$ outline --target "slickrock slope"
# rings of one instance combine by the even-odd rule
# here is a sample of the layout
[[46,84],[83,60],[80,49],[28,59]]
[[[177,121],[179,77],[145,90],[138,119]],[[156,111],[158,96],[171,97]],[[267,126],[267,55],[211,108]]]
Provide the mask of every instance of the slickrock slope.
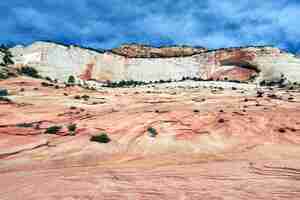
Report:
[[67,46],[46,42],[36,42],[26,47],[18,46],[11,49],[17,67],[28,65],[34,67],[40,71],[42,75],[65,81],[69,75],[74,75],[83,80],[111,81],[132,80],[148,82],[152,81],[167,80],[180,80],[186,77],[193,78],[220,80],[232,80],[247,81],[257,77],[256,81],[266,80],[275,81],[280,79],[282,75],[292,82],[300,81],[300,59],[291,54],[284,52],[277,48],[269,47],[254,47],[232,48],[209,51],[203,48],[176,47],[162,48],[157,48],[138,45],[126,45],[119,48],[104,52],[98,52],[73,46]]
[[[8,88],[10,101],[0,100],[0,200],[22,199],[26,200],[49,199],[157,199],[223,199],[227,200],[252,199],[300,199],[299,173],[300,169],[300,91],[272,88],[260,88],[258,93],[255,85],[218,82],[196,82],[190,81],[133,88],[102,88],[98,91],[86,90],[77,86],[66,88],[62,85],[41,87],[42,80],[21,77],[0,81],[0,88]],[[111,142],[104,144],[89,141],[90,137],[105,131],[111,137]],[[54,125],[64,126],[58,134],[44,134],[46,128]],[[75,136],[70,135],[66,127],[72,123],[78,124]],[[158,134],[154,137],[149,136],[149,127],[154,128]],[[89,98],[76,98],[87,94]]]

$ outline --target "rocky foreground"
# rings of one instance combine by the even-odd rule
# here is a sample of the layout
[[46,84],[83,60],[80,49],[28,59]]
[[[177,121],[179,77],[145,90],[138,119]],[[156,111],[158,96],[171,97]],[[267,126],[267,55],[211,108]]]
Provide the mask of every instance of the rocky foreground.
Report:
[[[22,199],[27,200],[88,199],[198,199],[220,200],[247,199],[300,199],[300,89],[259,88],[255,85],[219,82],[186,82],[149,85],[133,88],[101,88],[97,91],[84,89],[80,87],[66,87],[62,84],[52,83],[26,77],[18,77],[0,81],[0,88],[8,88],[9,95],[0,99],[0,200]],[[105,132],[111,140],[107,143],[89,141],[91,137]],[[60,130],[54,134],[45,134],[46,129],[54,126],[62,126]],[[67,127],[71,124],[76,124],[76,130],[72,133]]]

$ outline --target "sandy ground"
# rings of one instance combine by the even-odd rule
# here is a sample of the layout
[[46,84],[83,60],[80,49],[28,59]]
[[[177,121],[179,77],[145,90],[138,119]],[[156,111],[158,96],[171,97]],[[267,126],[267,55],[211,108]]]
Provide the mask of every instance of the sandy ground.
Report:
[[[8,88],[12,102],[0,102],[0,200],[24,199],[179,199],[300,199],[300,193],[300,115],[300,90],[291,90],[258,88],[254,85],[216,82],[185,82],[133,88],[101,88],[98,92],[75,87],[64,88],[42,87],[41,80],[20,77],[0,82],[0,88]],[[105,131],[111,139],[111,143],[103,144],[89,141],[90,137]],[[44,134],[47,127],[57,125],[64,127],[57,135]],[[78,124],[75,136],[70,135],[66,127],[72,123]],[[147,129],[152,126],[158,133],[156,137],[150,137]],[[87,99],[74,99],[76,95],[89,95]],[[257,90],[262,91],[262,95],[258,95]],[[24,127],[24,123],[31,126]]]

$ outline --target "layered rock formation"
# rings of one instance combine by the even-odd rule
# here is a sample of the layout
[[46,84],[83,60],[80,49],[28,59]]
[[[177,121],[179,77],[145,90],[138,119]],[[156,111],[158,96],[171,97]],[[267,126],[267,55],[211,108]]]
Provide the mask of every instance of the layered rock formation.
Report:
[[[299,174],[300,170],[300,90],[273,89],[261,88],[261,94],[258,98],[255,85],[220,82],[202,82],[191,81],[154,85],[154,87],[118,88],[103,88],[97,92],[78,87],[66,87],[62,84],[46,87],[40,86],[44,80],[20,77],[0,81],[0,88],[9,89],[9,101],[0,100],[0,200],[22,199],[27,200],[108,199],[170,200],[195,199],[254,200],[287,199],[298,200],[300,196]],[[106,143],[90,142],[91,135],[95,135],[103,132],[107,133],[112,142]],[[55,134],[44,134],[46,129],[53,126],[62,126],[61,130]],[[77,124],[75,135],[71,134],[67,128],[71,124]],[[157,131],[156,137],[150,137],[148,131],[150,126]],[[73,97],[88,95],[88,100]]]
[[110,51],[116,54],[130,58],[161,58],[180,57],[191,56],[197,54],[207,51],[207,49],[203,47],[199,47],[179,46],[159,47],[160,48],[143,45],[135,44],[130,44],[126,45],[122,45],[121,47],[113,49]]
[[147,82],[151,81],[166,80],[180,80],[185,77],[206,79],[223,80],[237,80],[244,81],[252,78],[258,75],[258,80],[266,79],[273,80],[279,79],[283,75],[290,81],[300,81],[300,59],[291,54],[284,52],[277,48],[271,47],[252,47],[221,49],[210,51],[203,48],[174,47],[164,48],[153,48],[145,46],[137,45],[130,46],[126,45],[116,49],[102,53],[91,50],[73,46],[65,46],[57,44],[45,42],[37,42],[26,47],[18,46],[11,49],[17,67],[28,65],[32,66],[39,70],[42,75],[65,81],[69,75],[74,75],[84,80],[111,81],[130,80],[143,81]]
[[[300,199],[300,187],[299,182],[300,164],[300,89],[296,87],[282,88],[257,87],[254,83],[244,83],[209,81],[187,81],[148,85],[139,87],[117,88],[99,87],[99,91],[77,86],[69,87],[65,84],[23,76],[18,76],[0,81],[0,88],[3,88],[0,100],[0,200],[29,199],[61,200],[72,199],[139,199],[143,200],[156,199],[230,199],[235,200],[246,199]],[[274,47],[253,47],[222,49],[195,53],[185,48],[183,53],[177,49],[170,50],[129,47],[123,47],[113,52],[99,52],[72,46],[66,46],[50,43],[38,42],[26,47],[20,46],[11,49],[16,68],[29,65],[39,70],[42,75],[65,81],[69,75],[74,75],[83,80],[137,80],[148,81],[164,79],[178,80],[187,77],[218,80],[249,80],[256,76],[257,80],[272,80],[281,79],[283,74],[289,81],[298,81],[300,77],[299,70],[299,59]],[[91,141],[91,137],[105,133],[111,140],[107,143]],[[56,132],[47,132],[54,127],[59,127]],[[70,125],[76,125],[74,130],[70,130]],[[10,70],[12,66],[2,66]]]

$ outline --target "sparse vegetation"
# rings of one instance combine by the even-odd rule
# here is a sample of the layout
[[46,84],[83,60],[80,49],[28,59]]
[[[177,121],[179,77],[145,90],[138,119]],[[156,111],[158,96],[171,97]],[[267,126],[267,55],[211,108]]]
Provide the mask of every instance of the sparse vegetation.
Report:
[[40,84],[44,87],[50,87],[54,86],[54,84],[45,82],[43,82]]
[[148,131],[148,135],[151,137],[156,137],[158,134],[157,130],[155,128],[151,127],[150,127],[146,130]]
[[169,83],[173,82],[177,82],[189,80],[198,81],[211,81],[209,80],[204,80],[198,77],[184,77],[180,80],[174,80],[170,79],[166,80],[152,81],[147,82],[141,81],[127,80],[123,80],[118,82],[114,82],[108,81],[102,86],[106,87],[115,88],[129,87],[133,87],[146,85],[157,84]]
[[76,95],[75,97],[74,95],[74,99],[79,100],[81,99],[81,96],[80,95]]
[[109,143],[111,140],[107,134],[105,133],[101,133],[100,135],[92,136],[90,139],[90,141],[94,142],[103,143]]
[[8,94],[8,93],[7,89],[0,89],[0,101],[3,102],[7,102],[8,103],[12,102],[12,100],[5,96],[9,95]]
[[85,95],[84,95],[80,97],[86,101],[88,101],[90,97],[91,96]]
[[2,101],[3,102],[10,103],[13,101],[7,97],[3,96],[0,96],[0,103]]
[[20,123],[15,125],[18,127],[21,128],[32,128],[33,127],[33,123]]
[[22,67],[18,69],[18,72],[19,74],[29,76],[35,78],[41,78],[41,77],[36,69],[32,67],[26,66],[27,67]]
[[46,79],[46,80],[50,82],[53,82],[53,80],[48,76],[44,78]]
[[13,59],[12,61],[12,56],[11,52],[10,52],[8,47],[2,44],[0,47],[0,52],[4,53],[3,60],[3,62],[1,64],[2,66],[6,66],[14,64]]
[[50,126],[52,127],[48,127],[45,132],[47,134],[55,134],[59,132],[62,128],[61,126]]
[[69,124],[71,125],[67,125],[69,126],[67,127],[70,132],[74,132],[76,130],[77,126],[76,124]]
[[75,84],[75,77],[72,75],[71,74],[68,78],[67,83],[71,85]]
[[67,126],[68,130],[70,135],[75,135],[75,132],[77,128],[77,125],[75,124],[71,124]]
[[0,89],[0,96],[7,96],[8,94],[8,93],[7,89]]
[[259,82],[259,85],[262,86],[267,86],[272,87],[276,86],[280,88],[282,88],[286,87],[290,85],[294,85],[291,83],[290,84],[288,80],[287,82],[287,79],[284,74],[281,74],[280,78],[279,79],[269,80],[263,80]]

